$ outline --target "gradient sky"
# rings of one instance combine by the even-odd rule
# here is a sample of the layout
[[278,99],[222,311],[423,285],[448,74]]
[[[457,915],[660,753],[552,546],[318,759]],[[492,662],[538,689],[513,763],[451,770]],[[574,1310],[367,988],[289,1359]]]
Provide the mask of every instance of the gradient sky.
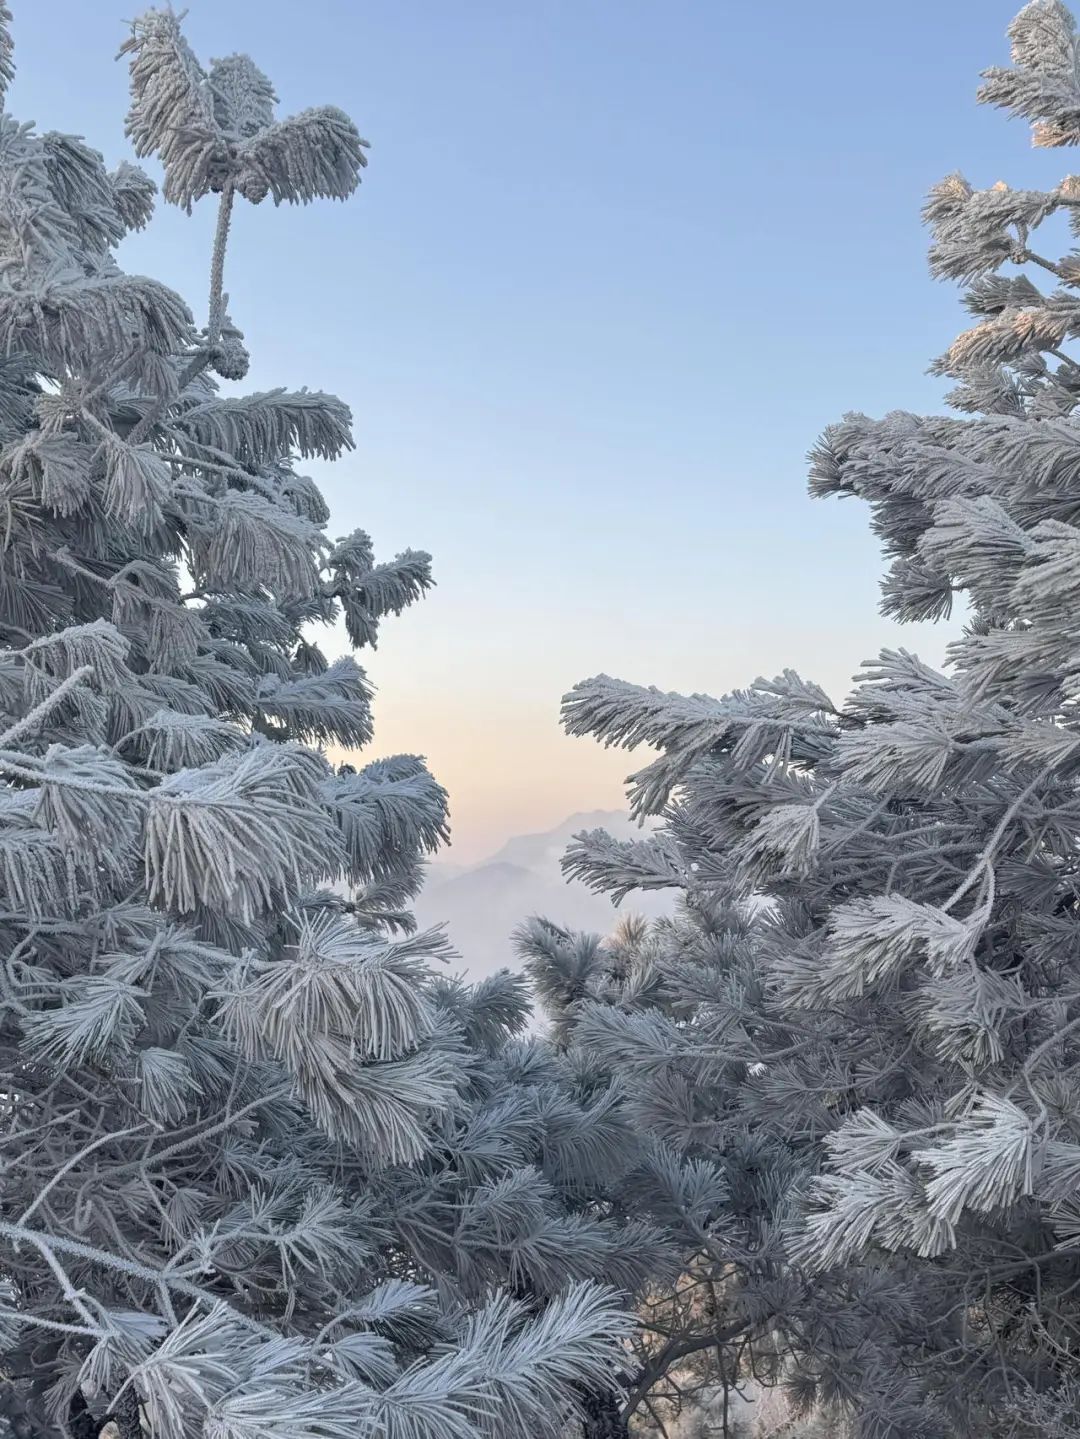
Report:
[[[432,550],[439,586],[428,600],[389,624],[368,668],[379,687],[376,750],[423,752],[452,794],[457,860],[479,858],[511,834],[550,826],[577,810],[617,806],[629,760],[559,734],[558,699],[573,682],[600,671],[667,689],[720,693],[790,665],[842,696],[861,660],[894,643],[940,660],[946,634],[885,624],[876,615],[879,557],[862,508],[807,498],[804,454],[823,426],[847,410],[936,409],[942,387],[924,369],[963,325],[955,289],[928,280],[918,211],[928,184],[959,167],[977,184],[1052,185],[1065,170],[1061,155],[1032,153],[1025,128],[973,103],[979,69],[1004,60],[1012,0],[912,0],[900,7],[857,0],[741,0],[193,0],[185,28],[203,59],[247,49],[277,84],[283,114],[317,103],[340,104],[372,143],[367,179],[353,201],[300,210],[240,207],[225,282],[255,360],[247,387],[306,386],[336,391],[354,408],[358,448],[338,465],[313,467],[332,507],[334,533],[365,526],[385,557],[407,546]],[[116,0],[12,0],[18,72],[9,103],[19,118],[83,134],[113,162],[125,156],[126,69],[111,60],[125,33]],[[191,219],[162,205],[150,230],[127,244],[122,262],[179,288],[203,322],[213,208],[205,201]]]

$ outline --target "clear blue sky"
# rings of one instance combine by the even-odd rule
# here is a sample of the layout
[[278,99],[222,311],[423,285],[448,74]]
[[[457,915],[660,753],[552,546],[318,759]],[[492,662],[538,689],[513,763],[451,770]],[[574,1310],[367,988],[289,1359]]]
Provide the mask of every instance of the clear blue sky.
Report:
[[[850,409],[938,408],[940,385],[924,369],[963,324],[955,290],[928,280],[918,211],[928,184],[959,167],[976,183],[1053,184],[1064,171],[1061,155],[1032,153],[1023,127],[973,103],[979,69],[1004,60],[1012,0],[909,0],[905,3],[700,0],[193,0],[186,30],[202,58],[248,49],[277,84],[282,112],[332,102],[349,111],[373,146],[367,180],[353,202],[298,211],[244,207],[236,224],[225,284],[255,356],[252,382],[333,389],[353,405],[359,447],[345,462],[319,470],[339,533],[363,524],[385,555],[409,545],[433,551],[439,587],[426,603],[390,625],[370,668],[380,688],[378,747],[424,751],[451,789],[461,859],[495,847],[504,836],[614,801],[628,760],[558,734],[558,698],[575,681],[600,670],[667,688],[719,693],[790,664],[842,694],[860,659],[898,641],[939,659],[943,636],[900,631],[875,617],[880,561],[861,508],[807,499],[804,454],[824,424]],[[13,0],[18,73],[9,103],[19,118],[84,134],[113,161],[125,155],[126,70],[111,59],[125,33],[117,0]],[[128,245],[123,262],[175,285],[204,319],[211,208],[189,219],[162,206],[151,230]]]

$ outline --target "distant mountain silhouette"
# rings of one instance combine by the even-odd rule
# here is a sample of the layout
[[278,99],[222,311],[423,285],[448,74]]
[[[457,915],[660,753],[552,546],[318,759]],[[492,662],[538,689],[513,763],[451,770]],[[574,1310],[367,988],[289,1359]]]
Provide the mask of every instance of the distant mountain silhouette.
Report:
[[549,832],[511,838],[492,858],[467,868],[434,862],[426,884],[414,907],[421,926],[446,922],[450,938],[462,957],[458,967],[477,979],[500,968],[519,966],[511,942],[512,931],[528,916],[540,914],[564,926],[607,934],[625,913],[656,915],[671,912],[672,891],[630,896],[617,910],[606,897],[594,894],[578,882],[567,883],[560,870],[561,857],[574,834],[601,827],[619,838],[642,838],[642,832],[624,813],[600,811],[575,815]]
[[547,867],[553,860],[557,868],[567,847],[575,835],[587,830],[604,829],[619,838],[642,838],[642,830],[620,811],[594,811],[575,814],[554,829],[548,832],[511,838],[486,864],[507,863],[531,869],[541,866]]

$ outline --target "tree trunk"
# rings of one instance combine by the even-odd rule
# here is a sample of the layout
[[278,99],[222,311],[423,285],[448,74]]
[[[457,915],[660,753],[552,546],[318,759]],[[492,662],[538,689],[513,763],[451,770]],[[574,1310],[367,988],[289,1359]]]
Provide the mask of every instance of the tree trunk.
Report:
[[629,1439],[628,1421],[622,1417],[622,1407],[617,1395],[610,1391],[587,1395],[583,1404],[583,1439]]

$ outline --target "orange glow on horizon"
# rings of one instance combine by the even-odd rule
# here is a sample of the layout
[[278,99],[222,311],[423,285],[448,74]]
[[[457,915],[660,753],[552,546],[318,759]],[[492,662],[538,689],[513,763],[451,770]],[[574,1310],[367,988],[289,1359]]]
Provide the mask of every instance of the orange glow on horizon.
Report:
[[588,739],[570,739],[561,732],[555,713],[523,702],[484,695],[482,709],[467,696],[441,697],[435,706],[428,696],[402,694],[398,686],[378,695],[375,706],[375,740],[360,756],[331,751],[332,760],[362,762],[400,752],[424,755],[433,774],[449,790],[452,840],[446,855],[455,862],[472,863],[487,857],[514,835],[547,831],[578,812],[625,809],[624,778],[644,761],[641,755],[607,749]]

